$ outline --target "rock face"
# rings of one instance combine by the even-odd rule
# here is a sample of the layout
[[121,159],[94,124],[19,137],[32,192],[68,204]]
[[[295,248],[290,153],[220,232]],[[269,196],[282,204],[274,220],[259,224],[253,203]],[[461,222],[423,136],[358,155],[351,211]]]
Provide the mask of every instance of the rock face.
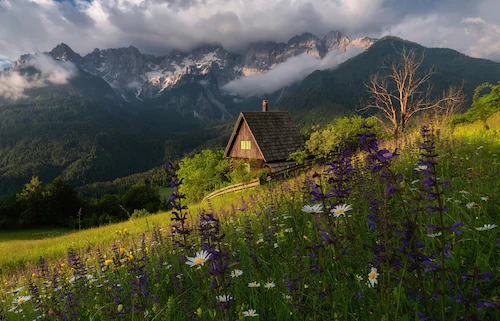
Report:
[[[324,37],[323,42],[327,51],[336,50],[346,51],[349,47],[351,43],[348,37],[342,34],[338,31],[331,31]],[[358,39],[354,40],[355,41]]]
[[63,61],[69,61],[74,63],[78,65],[82,62],[82,57],[78,54],[73,51],[69,46],[63,43],[61,43],[52,50],[49,54],[51,55],[53,59]]
[[[305,33],[292,37],[287,43],[261,42],[250,44],[243,53],[237,54],[227,52],[223,47],[215,45],[205,45],[187,53],[175,50],[164,56],[156,56],[143,54],[135,47],[102,50],[97,49],[83,57],[76,53],[67,45],[62,43],[47,54],[56,60],[72,62],[82,71],[104,79],[124,103],[141,104],[148,101],[166,108],[173,108],[182,113],[190,113],[196,118],[215,118],[223,119],[231,116],[226,107],[221,101],[220,87],[237,78],[267,72],[288,59],[305,53],[321,60],[329,51],[336,50],[345,51],[351,46],[357,46],[366,49],[376,40],[364,37],[353,41],[338,31],[331,31],[322,40],[310,33]],[[29,55],[23,55],[14,65],[13,69],[21,67],[29,62]],[[165,95],[170,97],[160,98]]]

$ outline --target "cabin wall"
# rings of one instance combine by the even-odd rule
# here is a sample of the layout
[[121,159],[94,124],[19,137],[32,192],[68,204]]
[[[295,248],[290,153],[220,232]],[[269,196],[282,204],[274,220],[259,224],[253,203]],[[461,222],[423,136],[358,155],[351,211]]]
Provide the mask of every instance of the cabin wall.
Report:
[[[237,135],[234,140],[234,142],[229,154],[229,157],[237,159],[248,159],[263,160],[263,156],[259,150],[256,143],[246,122],[247,121],[243,121]],[[251,149],[241,149],[241,141],[251,141]]]

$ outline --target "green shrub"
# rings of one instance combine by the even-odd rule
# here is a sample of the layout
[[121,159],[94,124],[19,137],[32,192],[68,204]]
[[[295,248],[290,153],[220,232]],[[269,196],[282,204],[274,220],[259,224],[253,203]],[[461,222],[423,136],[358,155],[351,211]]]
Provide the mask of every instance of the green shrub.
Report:
[[[471,123],[478,120],[485,121],[492,115],[499,111],[500,111],[500,80],[496,86],[489,83],[484,83],[477,87],[474,94],[473,99],[472,107],[465,113],[461,115],[454,117],[453,121],[455,124],[464,123]],[[489,88],[490,92],[486,94],[481,95],[482,90]]]
[[[326,126],[320,131],[313,132],[310,138],[305,145],[306,151],[311,155],[315,157],[322,157],[330,154],[344,148],[355,148],[358,141],[358,134],[369,132],[375,132],[379,137],[383,131],[381,126],[377,117],[373,116],[366,119],[360,116],[354,116],[352,117],[347,117],[339,118]],[[363,126],[363,124],[374,127],[372,128],[367,128]],[[298,153],[296,156],[300,156]]]
[[186,194],[187,200],[190,201],[200,200],[211,191],[222,187],[230,183],[230,160],[223,157],[223,150],[212,151],[207,149],[191,158],[190,157],[186,157],[181,160],[179,164],[179,169],[177,172],[178,176],[184,178],[183,184],[181,188],[181,192]]
[[131,217],[132,218],[137,218],[144,217],[150,215],[150,213],[145,209],[135,209]]

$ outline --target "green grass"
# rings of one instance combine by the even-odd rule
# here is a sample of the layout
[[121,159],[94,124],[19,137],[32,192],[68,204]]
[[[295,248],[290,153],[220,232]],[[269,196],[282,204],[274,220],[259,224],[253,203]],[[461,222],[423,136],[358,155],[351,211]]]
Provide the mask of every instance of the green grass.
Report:
[[[0,232],[0,276],[23,267],[36,264],[41,256],[50,261],[62,259],[67,255],[67,251],[70,247],[76,250],[82,250],[86,248],[104,248],[115,241],[118,236],[117,232],[127,229],[131,238],[137,238],[144,232],[150,231],[154,225],[169,228],[171,215],[169,211],[131,220],[80,231],[74,231],[67,229],[47,229],[4,231]],[[256,191],[251,190],[218,197],[213,200],[213,206],[218,211],[231,209],[231,204],[238,205],[242,197],[246,198]],[[189,207],[193,220],[204,210],[208,210],[208,204],[205,202],[200,204],[194,204]],[[163,194],[170,192],[174,189],[168,188],[163,188]]]

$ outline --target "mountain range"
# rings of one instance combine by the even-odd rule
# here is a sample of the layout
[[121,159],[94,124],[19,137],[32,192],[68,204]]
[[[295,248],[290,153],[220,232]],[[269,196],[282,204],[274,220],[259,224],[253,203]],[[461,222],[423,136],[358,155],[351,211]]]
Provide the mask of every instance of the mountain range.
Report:
[[[387,37],[377,40],[365,37],[352,40],[335,30],[321,39],[309,33],[295,36],[286,43],[265,42],[250,44],[242,53],[229,52],[219,45],[206,45],[187,52],[174,51],[164,56],[155,56],[142,53],[133,46],[116,49],[95,50],[83,57],[62,43],[46,54],[24,54],[0,75],[0,79],[23,85],[21,92],[12,86],[0,87],[0,195],[6,195],[17,190],[35,174],[47,182],[59,176],[75,185],[108,180],[148,169],[183,155],[194,148],[223,145],[229,134],[234,120],[242,110],[259,110],[261,98],[270,99],[271,109],[288,110],[299,125],[311,124],[354,112],[354,108],[367,98],[365,84],[371,74],[377,72],[382,61],[396,57],[403,47],[425,53],[424,70],[434,65],[436,72],[432,80],[436,94],[450,85],[461,84],[465,79],[465,91],[470,97],[475,87],[486,81],[496,83],[500,78],[500,63],[469,57],[450,49],[428,48],[394,37]],[[275,91],[260,95],[241,95],[227,91],[228,85],[238,80],[269,75],[286,65],[292,69],[304,61],[314,67],[336,55],[348,53],[355,49],[362,52],[333,68],[313,71],[305,78]]]
[[[286,43],[264,42],[250,44],[243,53],[230,53],[220,46],[214,45],[205,45],[186,53],[175,50],[164,56],[155,56],[141,53],[137,48],[130,46],[126,48],[95,50],[83,57],[73,51],[67,44],[60,44],[51,51],[45,54],[60,62],[70,62],[79,69],[78,76],[91,78],[88,74],[102,78],[116,94],[115,101],[125,104],[143,105],[148,104],[159,106],[185,114],[190,113],[193,117],[204,120],[209,119],[230,119],[238,116],[227,109],[233,100],[226,97],[221,89],[232,80],[251,75],[266,73],[290,58],[304,54],[320,59],[324,58],[328,52],[335,51],[343,52],[354,46],[366,49],[376,40],[365,37],[351,41],[348,37],[337,31],[331,31],[322,40],[310,33],[295,36]],[[36,56],[27,54],[14,62],[10,70],[22,70],[31,65]],[[187,89],[189,97],[185,94]],[[99,94],[98,99],[103,97]]]

